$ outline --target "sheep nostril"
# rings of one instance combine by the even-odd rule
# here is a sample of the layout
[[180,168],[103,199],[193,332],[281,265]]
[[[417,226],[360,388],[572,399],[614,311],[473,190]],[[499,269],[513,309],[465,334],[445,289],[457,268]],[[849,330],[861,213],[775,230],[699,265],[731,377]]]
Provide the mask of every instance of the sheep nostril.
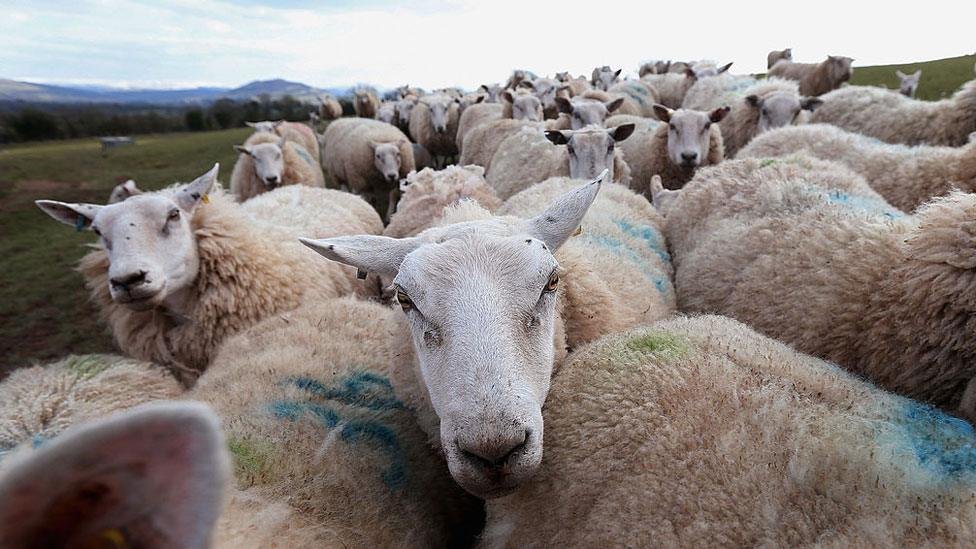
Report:
[[145,283],[147,272],[142,270],[123,276],[110,278],[110,283],[114,289],[126,289],[140,285]]

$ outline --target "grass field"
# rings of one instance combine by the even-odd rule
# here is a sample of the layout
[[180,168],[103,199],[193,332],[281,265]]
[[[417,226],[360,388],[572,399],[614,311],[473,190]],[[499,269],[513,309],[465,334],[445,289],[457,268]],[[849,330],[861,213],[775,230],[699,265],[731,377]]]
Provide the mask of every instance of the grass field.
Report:
[[[115,148],[103,157],[96,139],[21,145],[0,149],[0,322],[0,376],[13,367],[74,353],[112,351],[112,340],[88,302],[81,276],[72,269],[95,237],[90,233],[79,233],[50,219],[33,205],[35,199],[46,198],[67,201],[104,203],[113,185],[132,177],[143,189],[156,189],[176,181],[187,181],[208,170],[216,160],[221,163],[222,181],[227,181],[236,156],[231,146],[243,141],[251,130],[247,128],[217,132],[140,136],[135,146]],[[973,78],[974,55],[920,63],[875,67],[856,67],[853,83],[897,87],[895,68],[908,72],[923,68],[919,96],[930,100],[950,95],[964,82]]]
[[44,198],[66,201],[104,203],[115,184],[129,178],[135,179],[142,189],[157,189],[176,181],[187,181],[205,172],[218,160],[221,164],[222,181],[227,180],[236,157],[231,145],[241,143],[252,130],[246,128],[216,132],[139,136],[135,146],[114,148],[103,156],[96,139],[21,145],[0,149],[0,284],[0,375],[14,367],[71,353],[111,351],[114,345],[104,326],[97,321],[97,313],[88,302],[82,279],[73,268],[95,237],[90,233],[78,233],[48,217],[33,205],[34,200]]

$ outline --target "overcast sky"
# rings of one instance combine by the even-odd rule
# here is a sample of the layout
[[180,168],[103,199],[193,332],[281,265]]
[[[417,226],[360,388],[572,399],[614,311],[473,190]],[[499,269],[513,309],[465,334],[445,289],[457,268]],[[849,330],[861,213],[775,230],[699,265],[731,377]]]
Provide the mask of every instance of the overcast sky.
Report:
[[390,2],[383,0],[343,0],[323,3],[299,0],[269,3],[252,0],[46,0],[40,1],[0,0],[0,77],[38,82],[100,84],[135,87],[237,86],[256,79],[284,78],[318,86],[341,86],[364,82],[386,87],[407,83],[427,88],[457,85],[469,88],[482,83],[503,80],[514,66],[544,75],[564,70],[588,75],[594,66],[607,64],[634,74],[640,61],[648,59],[713,59],[720,62],[734,61],[733,73],[764,71],[767,51],[792,46],[795,61],[816,61],[831,53],[855,57],[855,66],[926,60],[972,53],[975,9],[962,0],[931,0],[910,5],[898,2],[749,0],[713,2],[597,2],[511,0]]

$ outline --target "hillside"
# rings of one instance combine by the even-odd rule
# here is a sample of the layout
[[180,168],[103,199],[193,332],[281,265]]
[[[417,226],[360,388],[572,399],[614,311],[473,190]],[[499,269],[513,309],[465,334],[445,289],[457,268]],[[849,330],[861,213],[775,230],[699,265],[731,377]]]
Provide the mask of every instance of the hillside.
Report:
[[969,55],[930,61],[902,64],[860,67],[855,64],[854,74],[851,84],[880,86],[897,89],[900,83],[894,72],[900,70],[908,75],[918,69],[923,69],[917,95],[918,99],[935,100],[950,96],[955,91],[965,82],[974,79],[974,64],[976,64],[976,54]]

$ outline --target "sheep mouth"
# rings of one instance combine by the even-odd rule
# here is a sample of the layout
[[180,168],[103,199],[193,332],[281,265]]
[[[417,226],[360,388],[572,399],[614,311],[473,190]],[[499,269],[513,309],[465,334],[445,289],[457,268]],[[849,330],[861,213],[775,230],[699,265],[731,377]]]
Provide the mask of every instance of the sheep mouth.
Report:
[[138,294],[134,296],[128,293],[122,293],[114,298],[115,302],[135,311],[146,311],[155,308],[162,300],[163,294],[162,290],[144,295]]

